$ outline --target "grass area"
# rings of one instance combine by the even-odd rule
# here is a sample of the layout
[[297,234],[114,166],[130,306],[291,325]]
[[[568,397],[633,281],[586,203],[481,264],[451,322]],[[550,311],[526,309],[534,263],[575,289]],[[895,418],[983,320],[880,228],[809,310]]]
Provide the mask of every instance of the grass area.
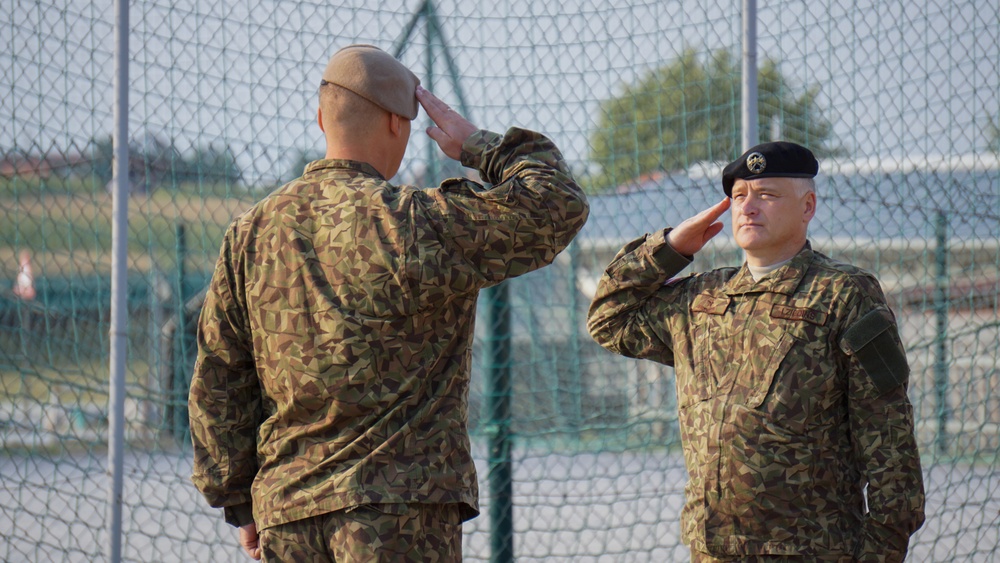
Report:
[[[0,182],[0,208],[3,218],[0,222],[0,278],[14,279],[18,269],[17,255],[22,248],[31,250],[33,257],[33,272],[37,277],[50,276],[73,277],[110,273],[111,264],[113,199],[105,190],[77,182],[70,188],[56,189],[41,181],[31,185],[6,179]],[[221,197],[217,195],[200,195],[190,185],[176,190],[160,189],[151,194],[133,195],[129,202],[128,254],[130,271],[148,272],[151,268],[174,269],[178,251],[178,225],[185,225],[188,256],[187,267],[192,270],[210,270],[215,260],[224,230],[234,217],[249,207],[256,198],[245,194],[241,197]]]
[[[19,400],[64,404],[103,405],[107,403],[108,382],[110,373],[108,336],[106,323],[77,319],[58,326],[38,326],[37,319],[31,319],[34,324],[23,327],[13,326],[5,319],[6,326],[0,327],[0,397],[15,397]],[[143,329],[148,319],[140,315],[130,329],[126,384],[143,395],[151,388],[150,344]]]
[[[62,362],[58,364],[28,363],[12,370],[10,365],[0,370],[0,397],[15,398],[19,401],[31,401],[50,404],[93,405],[106,405],[108,398],[109,366],[106,359],[94,359],[81,364]],[[140,378],[136,370],[143,369],[148,375],[148,363],[139,362],[128,369],[133,384]]]
[[[94,410],[107,408],[109,375],[106,302],[111,268],[113,197],[103,187],[90,180],[0,178],[0,306],[0,403],[19,405],[67,405]],[[132,195],[128,208],[128,266],[130,276],[144,277],[156,269],[168,280],[176,272],[179,249],[178,225],[184,226],[187,251],[184,271],[193,279],[209,274],[214,266],[223,232],[234,217],[249,207],[259,196],[244,193],[231,197],[232,187],[186,184],[163,187],[152,193]],[[144,395],[159,403],[154,380],[158,327],[153,327],[147,302],[130,305],[128,363],[125,374],[130,395]],[[19,268],[19,252],[30,249],[36,286],[49,288],[46,302],[20,303],[9,293]]]

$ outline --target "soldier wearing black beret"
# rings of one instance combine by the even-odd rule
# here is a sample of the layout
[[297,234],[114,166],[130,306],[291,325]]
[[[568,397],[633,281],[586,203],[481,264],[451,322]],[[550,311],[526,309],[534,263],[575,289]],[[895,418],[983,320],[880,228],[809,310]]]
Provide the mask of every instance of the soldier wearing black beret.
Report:
[[[696,562],[777,560],[903,562],[910,536],[924,521],[924,490],[907,391],[909,368],[893,314],[874,275],[812,250],[806,230],[818,207],[814,181],[819,165],[810,149],[788,141],[758,144],[726,166],[721,177],[725,200],[674,227],[648,234],[624,246],[603,274],[589,313],[588,327],[595,340],[612,352],[674,366],[684,455],[689,476],[681,533]],[[743,265],[677,277],[700,249],[724,228],[718,219],[731,208],[734,240],[746,253]]]

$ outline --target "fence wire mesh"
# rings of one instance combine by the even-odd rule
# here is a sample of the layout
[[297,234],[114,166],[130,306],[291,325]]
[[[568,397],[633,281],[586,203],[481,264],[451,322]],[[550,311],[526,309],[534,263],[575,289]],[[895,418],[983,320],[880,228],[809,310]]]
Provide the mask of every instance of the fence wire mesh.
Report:
[[[517,125],[545,132],[557,142],[591,196],[592,217],[576,242],[554,265],[509,283],[512,315],[513,546],[520,561],[685,561],[678,522],[686,474],[681,460],[672,370],[614,356],[591,342],[583,323],[598,277],[617,249],[633,237],[678,222],[718,199],[720,165],[740,152],[741,5],[730,1],[599,2],[594,0],[512,0],[489,4],[448,1],[257,2],[253,0],[152,0],[131,3],[128,129],[130,134],[129,303],[123,555],[129,561],[232,561],[242,557],[234,534],[191,486],[185,405],[193,348],[193,322],[226,225],[234,216],[321,155],[323,140],[315,121],[319,77],[330,53],[347,43],[370,43],[395,53],[420,76],[423,84],[486,129]],[[1000,4],[967,0],[855,2],[782,0],[760,4],[758,16],[760,139],[787,138],[806,144],[820,154],[819,211],[810,229],[813,247],[876,272],[899,320],[912,371],[911,387],[928,496],[927,522],[912,540],[909,561],[1000,561],[1000,375],[997,350],[1000,271]],[[107,549],[107,443],[114,6],[110,0],[13,1],[0,8],[0,353],[0,556],[3,561],[90,560]],[[427,117],[420,114],[398,182],[429,185],[454,172],[422,132]],[[484,361],[481,337],[474,352],[471,428],[486,479]],[[486,561],[490,555],[489,495],[482,516],[465,525],[465,558]],[[726,239],[727,229],[691,269],[738,264],[742,256]]]

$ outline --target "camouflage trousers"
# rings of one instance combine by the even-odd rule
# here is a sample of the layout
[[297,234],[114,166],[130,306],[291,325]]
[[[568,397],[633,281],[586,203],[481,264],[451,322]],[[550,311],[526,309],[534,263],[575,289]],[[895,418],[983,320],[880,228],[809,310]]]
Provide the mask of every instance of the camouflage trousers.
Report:
[[308,562],[354,563],[408,562],[448,563],[461,561],[462,519],[457,505],[391,504],[375,504],[346,509],[265,529],[260,532],[262,559],[265,563]]
[[836,554],[801,556],[777,555],[753,555],[718,557],[692,549],[691,563],[808,563],[816,562],[829,563],[852,563],[856,560],[851,555]]

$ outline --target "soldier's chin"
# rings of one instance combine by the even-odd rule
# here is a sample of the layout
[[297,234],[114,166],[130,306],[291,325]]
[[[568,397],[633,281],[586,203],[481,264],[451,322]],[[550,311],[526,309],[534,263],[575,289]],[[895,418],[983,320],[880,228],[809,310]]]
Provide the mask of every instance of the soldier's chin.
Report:
[[745,251],[749,252],[766,248],[769,245],[754,233],[741,232],[734,237],[737,245]]

